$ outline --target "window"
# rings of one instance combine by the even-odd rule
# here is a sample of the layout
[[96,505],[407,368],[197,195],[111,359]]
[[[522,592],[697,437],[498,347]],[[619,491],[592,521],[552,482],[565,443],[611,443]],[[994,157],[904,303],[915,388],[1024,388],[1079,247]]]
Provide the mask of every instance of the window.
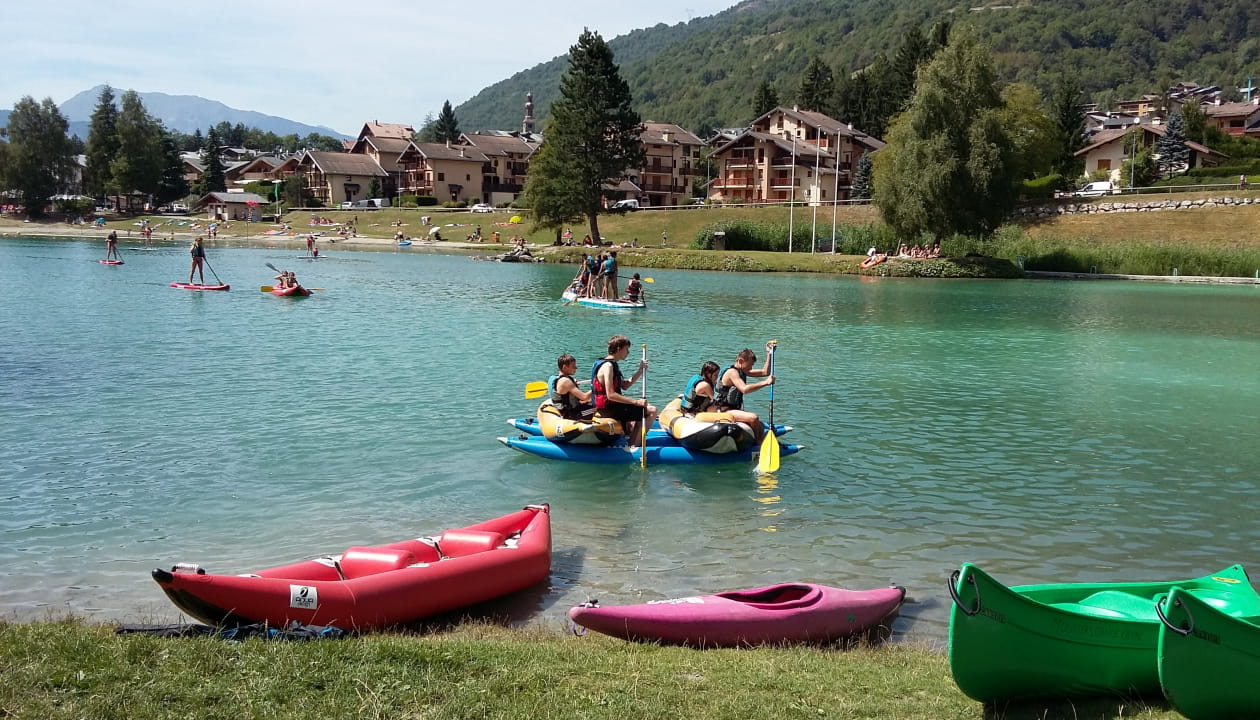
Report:
[[1111,158],[1100,158],[1098,161],[1098,170],[1111,170]]
[[439,181],[443,181],[445,180],[444,176],[444,172],[438,172],[437,175],[437,180]]

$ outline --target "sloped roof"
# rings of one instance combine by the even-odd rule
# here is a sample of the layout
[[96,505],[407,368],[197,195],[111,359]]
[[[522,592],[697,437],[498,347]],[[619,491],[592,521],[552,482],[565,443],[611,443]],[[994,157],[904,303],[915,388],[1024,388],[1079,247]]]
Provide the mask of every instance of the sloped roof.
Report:
[[[671,123],[644,122],[644,131],[639,135],[642,143],[667,145],[674,144],[703,145],[705,143],[695,135],[675,124]],[[667,132],[671,137],[667,141],[664,136]]]
[[476,147],[464,145],[454,145],[448,146],[443,143],[417,143],[416,147],[425,158],[432,160],[464,160],[484,163],[490,160]]
[[403,169],[400,163],[402,156],[414,146],[410,139],[391,137],[365,137],[356,142],[352,152],[360,153],[366,152],[366,147],[370,145],[379,156],[378,162],[385,171],[398,171]]
[[255,193],[241,192],[243,193],[234,193],[214,191],[207,193],[197,201],[197,205],[201,206],[213,201],[216,202],[230,204],[245,204],[249,203],[262,204],[267,204],[272,201]]
[[746,130],[735,138],[715,149],[713,154],[718,154],[746,139],[772,143],[777,147],[790,153],[794,151],[798,156],[809,157],[817,156],[827,158],[833,158],[835,153],[822,148],[818,145],[806,140],[798,139],[793,146],[792,139],[776,135],[753,130]]
[[849,123],[842,122],[822,113],[814,111],[804,111],[794,108],[779,106],[757,118],[749,125],[753,126],[776,113],[781,113],[797,120],[798,122],[818,128],[828,133],[850,138],[856,143],[860,144],[872,150],[877,150],[885,145],[883,141],[855,128]]
[[308,159],[325,174],[336,174],[378,176],[384,177],[389,174],[369,155],[321,151],[306,151],[301,159],[303,163]]
[[409,139],[414,135],[414,129],[410,126],[405,124],[381,123],[374,121],[366,122],[358,136],[361,138],[365,136],[402,138]]
[[531,154],[537,149],[537,145],[530,143],[518,136],[510,134],[463,133],[461,137],[469,146],[474,147],[488,156],[502,156],[510,154]]
[[[1165,127],[1145,124],[1140,124],[1127,128],[1103,130],[1093,136],[1091,144],[1077,151],[1074,155],[1079,156],[1087,154],[1093,150],[1123,138],[1132,127],[1138,127],[1157,136],[1162,137],[1165,132]],[[1222,157],[1228,157],[1223,154],[1194,141],[1186,140],[1185,145],[1201,154]]]
[[1213,118],[1234,117],[1246,117],[1258,112],[1260,112],[1260,106],[1252,102],[1228,102],[1217,105],[1203,105],[1202,107],[1206,115]]

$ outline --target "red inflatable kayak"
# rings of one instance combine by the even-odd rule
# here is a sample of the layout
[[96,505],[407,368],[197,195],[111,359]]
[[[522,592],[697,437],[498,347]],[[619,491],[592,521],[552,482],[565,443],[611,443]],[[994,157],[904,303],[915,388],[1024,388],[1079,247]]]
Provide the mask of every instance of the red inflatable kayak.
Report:
[[230,285],[226,284],[212,285],[172,282],[169,286],[176,288],[192,290],[217,291],[226,291],[230,289]]
[[343,552],[243,575],[210,574],[196,565],[178,564],[169,570],[157,569],[151,574],[175,605],[189,615],[211,625],[240,625],[265,622],[281,628],[293,621],[352,629],[366,629],[411,622],[431,615],[471,605],[532,586],[549,577],[552,540],[548,505],[533,505],[512,514],[434,536],[369,547],[351,547]]
[[904,599],[905,588],[893,587],[862,591],[854,591],[807,583],[790,583],[754,589],[620,606],[599,606],[597,601],[570,609],[570,617],[574,623],[602,633],[629,640],[639,640],[697,647],[735,647],[768,644],[799,643],[825,643],[870,630],[897,610]]
[[98,260],[99,263],[105,265],[120,265],[124,264],[124,261],[120,260]]
[[274,287],[271,294],[284,297],[303,297],[311,295],[311,291],[299,285],[287,288]]

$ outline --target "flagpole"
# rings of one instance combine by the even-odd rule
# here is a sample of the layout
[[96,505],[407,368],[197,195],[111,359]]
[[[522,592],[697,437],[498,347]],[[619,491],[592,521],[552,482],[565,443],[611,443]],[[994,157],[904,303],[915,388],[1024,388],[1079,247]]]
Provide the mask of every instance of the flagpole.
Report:
[[791,175],[789,191],[789,254],[793,249],[793,229],[794,211],[795,189],[796,146],[794,135],[792,138]]
[[816,149],[816,159],[813,173],[812,204],[811,247],[811,254],[815,253],[816,247],[817,210],[819,202],[821,180],[820,171],[821,133],[821,128],[819,128],[815,139]]
[[833,224],[831,237],[832,241],[832,254],[838,253],[836,238],[838,199],[839,159],[840,159],[839,146],[839,133],[837,132],[836,137],[837,141],[831,149],[833,154],[834,185],[833,192]]

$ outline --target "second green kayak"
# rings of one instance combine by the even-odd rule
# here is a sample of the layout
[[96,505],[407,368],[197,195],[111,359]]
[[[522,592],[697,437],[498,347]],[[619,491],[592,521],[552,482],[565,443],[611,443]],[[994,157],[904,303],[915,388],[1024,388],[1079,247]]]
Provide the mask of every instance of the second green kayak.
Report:
[[1121,692],[1156,693],[1160,690],[1156,651],[1161,624],[1154,605],[1175,587],[1207,601],[1233,617],[1260,616],[1260,599],[1240,564],[1200,578],[1175,581],[1120,583],[1068,583],[1006,587],[973,565],[965,564],[950,577],[948,588],[952,598],[948,652],[951,670],[957,686],[967,695],[982,702],[1040,698],[1064,698]]

